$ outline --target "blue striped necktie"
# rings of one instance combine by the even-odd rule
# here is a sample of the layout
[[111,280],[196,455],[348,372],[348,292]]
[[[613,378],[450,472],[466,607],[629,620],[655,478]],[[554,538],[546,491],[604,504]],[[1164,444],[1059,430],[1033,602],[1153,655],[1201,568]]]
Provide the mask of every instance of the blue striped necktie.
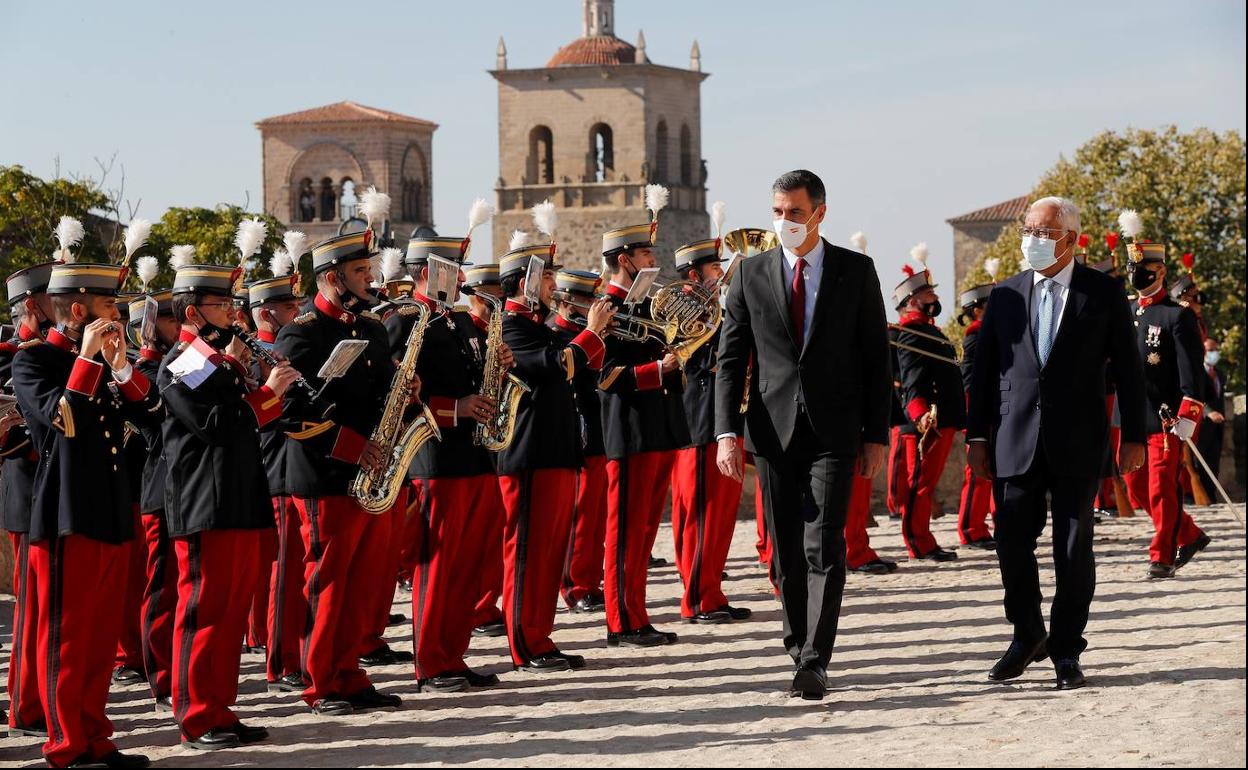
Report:
[[1046,278],[1041,285],[1041,292],[1036,329],[1036,346],[1040,362],[1042,366],[1046,365],[1052,348],[1052,335],[1054,302],[1053,293],[1056,287],[1055,280]]

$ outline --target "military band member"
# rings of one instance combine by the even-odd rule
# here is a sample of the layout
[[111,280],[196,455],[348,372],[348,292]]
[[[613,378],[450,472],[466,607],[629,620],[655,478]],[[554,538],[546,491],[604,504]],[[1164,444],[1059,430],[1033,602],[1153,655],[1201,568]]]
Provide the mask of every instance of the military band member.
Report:
[[[1181,478],[1185,440],[1194,436],[1204,413],[1205,384],[1201,364],[1203,357],[1199,322],[1193,310],[1178,305],[1166,291],[1165,246],[1153,243],[1131,244],[1132,284],[1139,293],[1134,310],[1138,351],[1143,362],[1147,407],[1146,412],[1149,509],[1156,531],[1150,546],[1150,578],[1169,578],[1212,541],[1182,508]],[[1162,409],[1174,417],[1173,423],[1163,418]]]
[[[575,501],[577,475],[583,463],[580,421],[576,410],[573,381],[578,371],[600,369],[605,352],[602,336],[611,318],[610,302],[597,301],[586,317],[586,328],[565,344],[544,321],[556,287],[553,243],[514,250],[500,259],[499,274],[504,296],[503,338],[515,358],[512,373],[531,389],[520,401],[511,445],[498,454],[498,471],[505,510],[503,607],[513,663],[525,671],[540,673],[584,668],[584,657],[562,653],[551,639]],[[541,259],[544,267],[540,273],[530,270],[530,259]],[[541,286],[526,285],[536,278]]]
[[[676,643],[676,633],[658,631],[650,622],[646,606],[648,566],[668,491],[676,450],[691,444],[682,401],[683,375],[677,358],[656,341],[637,342],[610,336],[607,341],[607,354],[599,385],[608,473],[608,515],[604,585],[609,646],[621,645],[647,647]],[[614,229],[603,234],[603,257],[611,278],[605,292],[616,308],[648,319],[649,300],[627,309],[623,304],[640,270],[657,266],[653,243],[657,234],[657,213],[655,209],[652,223]]]
[[[603,591],[607,507],[607,477],[598,391],[598,371],[583,366],[575,372],[573,379],[574,396],[580,424],[579,439],[583,446],[584,463],[578,474],[575,504],[563,569],[562,597],[573,613],[598,612],[605,610]],[[598,274],[585,271],[564,269],[557,272],[555,297],[557,310],[551,321],[556,339],[565,347],[585,331],[584,319],[596,298],[601,279]]]
[[[672,524],[675,541],[676,563],[684,585],[681,604],[681,616],[689,623],[716,624],[747,619],[751,614],[750,609],[732,607],[723,591],[722,581],[742,490],[742,483],[719,473],[716,463],[717,442],[714,427],[716,353],[719,338],[717,333],[691,355],[684,368],[686,381],[683,396],[684,409],[692,445],[678,450],[672,472]],[[720,239],[697,241],[678,249],[675,254],[675,269],[680,278],[702,286],[717,295],[725,272],[720,260]]]
[[[9,714],[8,727],[10,737],[29,736],[47,737],[47,731],[37,672],[38,659],[39,601],[37,582],[30,568],[30,530],[31,500],[39,457],[20,409],[16,408],[0,420],[0,457],[4,460],[0,474],[0,494],[3,500],[3,527],[11,539],[14,558],[12,589],[15,598],[12,622],[12,639],[8,671]],[[0,392],[12,396],[12,362],[19,350],[39,343],[54,323],[54,308],[46,290],[55,262],[49,262],[19,270],[5,279],[11,318],[16,325],[12,337],[0,344]]]
[[[964,471],[964,478],[960,501],[957,530],[961,544],[985,550],[995,550],[995,542],[987,524],[987,517],[992,507],[992,480],[976,478],[968,464]],[[976,285],[961,294],[959,322],[964,324],[963,353],[960,365],[964,390],[968,403],[977,341],[982,317],[994,284]]]
[[[309,606],[309,619],[301,650],[301,669],[308,683],[301,697],[317,714],[336,716],[367,709],[398,707],[399,697],[379,693],[359,665],[367,637],[375,633],[376,605],[370,599],[394,587],[393,577],[377,567],[385,562],[389,546],[391,516],[367,514],[348,491],[361,468],[378,469],[387,461],[381,448],[369,440],[385,405],[395,368],[382,324],[346,310],[343,304],[369,303],[371,230],[329,238],[312,249],[317,292],[298,317],[279,332],[274,348],[316,388],[325,387],[321,399],[333,406],[328,416],[322,403],[314,403],[301,393],[288,391],[283,406],[288,435],[286,467],[288,489],[299,512],[305,556],[305,597]],[[343,375],[325,385],[316,375],[338,345],[347,339],[369,343]],[[405,493],[395,504],[405,506]]]
[[894,306],[901,316],[896,342],[907,347],[896,347],[903,407],[909,422],[900,428],[909,478],[908,495],[902,506],[902,536],[911,558],[943,562],[957,559],[957,552],[940,548],[931,532],[930,525],[934,494],[950,451],[955,433],[965,427],[966,404],[961,375],[957,363],[938,360],[933,355],[951,359],[954,350],[934,321],[942,309],[929,270],[915,272],[907,266],[907,276],[894,290]]
[[894,379],[891,394],[890,410],[889,451],[886,470],[886,508],[892,520],[900,520],[904,503],[909,497],[910,487],[901,428],[909,422],[901,402],[901,383],[899,377],[900,368],[897,356],[897,348],[890,343],[895,343],[900,332],[891,326],[888,330],[890,345],[891,370]]
[[162,409],[155,386],[127,361],[125,336],[116,307],[116,295],[127,273],[124,267],[101,264],[60,264],[53,267],[48,287],[58,328],[49,331],[46,341],[18,351],[13,361],[14,390],[40,459],[31,505],[30,562],[39,599],[39,686],[50,736],[42,749],[50,767],[93,761],[115,766],[147,766],[146,757],[120,754],[110,739],[112,727],[104,712],[120,622],[120,605],[125,581],[124,545],[134,538],[134,519],[122,446],[126,419],[140,421]]

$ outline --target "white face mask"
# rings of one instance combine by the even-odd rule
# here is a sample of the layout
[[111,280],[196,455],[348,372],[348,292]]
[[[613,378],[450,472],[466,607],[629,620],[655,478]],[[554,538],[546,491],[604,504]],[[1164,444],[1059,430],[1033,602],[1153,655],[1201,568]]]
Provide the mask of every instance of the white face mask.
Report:
[[1021,250],[1027,266],[1036,271],[1043,271],[1055,265],[1058,261],[1056,254],[1057,241],[1029,235],[1022,238]]
[[813,213],[807,223],[797,223],[784,219],[773,220],[773,229],[777,234],[783,247],[793,252],[804,243],[810,231],[810,227],[813,223],[817,227]]

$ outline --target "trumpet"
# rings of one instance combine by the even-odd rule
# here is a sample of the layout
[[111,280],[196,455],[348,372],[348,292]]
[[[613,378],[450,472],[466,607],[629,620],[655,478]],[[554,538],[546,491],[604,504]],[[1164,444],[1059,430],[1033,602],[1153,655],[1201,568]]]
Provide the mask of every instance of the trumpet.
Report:
[[[719,303],[717,286],[708,287],[689,280],[664,284],[651,299],[650,307],[653,319],[616,310],[611,317],[616,324],[608,329],[608,333],[621,339],[637,342],[656,341],[678,358],[682,369],[693,353],[710,339],[718,329],[722,318],[722,309]],[[583,311],[587,311],[591,306],[565,296],[561,300]],[[585,320],[577,318],[573,321],[584,327]]]
[[[613,324],[605,332],[620,339],[635,342],[657,341],[666,347],[674,341],[679,331],[675,323],[662,323],[630,313],[615,311],[612,315]],[[562,301],[575,308],[587,313],[591,307],[589,303],[580,302],[565,296]],[[588,324],[583,316],[574,316],[572,321],[583,328]]]

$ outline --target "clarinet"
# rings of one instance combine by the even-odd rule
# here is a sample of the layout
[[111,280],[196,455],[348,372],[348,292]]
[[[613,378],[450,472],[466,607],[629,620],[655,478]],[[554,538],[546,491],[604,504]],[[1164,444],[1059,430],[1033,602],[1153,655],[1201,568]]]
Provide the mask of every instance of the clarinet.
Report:
[[[252,352],[258,358],[271,368],[283,363],[257,339],[241,326],[236,324],[234,330],[236,335]],[[324,404],[319,391],[300,373],[293,384],[305,392],[310,402],[319,406],[326,406],[322,415],[327,417],[333,408],[333,404]]]

